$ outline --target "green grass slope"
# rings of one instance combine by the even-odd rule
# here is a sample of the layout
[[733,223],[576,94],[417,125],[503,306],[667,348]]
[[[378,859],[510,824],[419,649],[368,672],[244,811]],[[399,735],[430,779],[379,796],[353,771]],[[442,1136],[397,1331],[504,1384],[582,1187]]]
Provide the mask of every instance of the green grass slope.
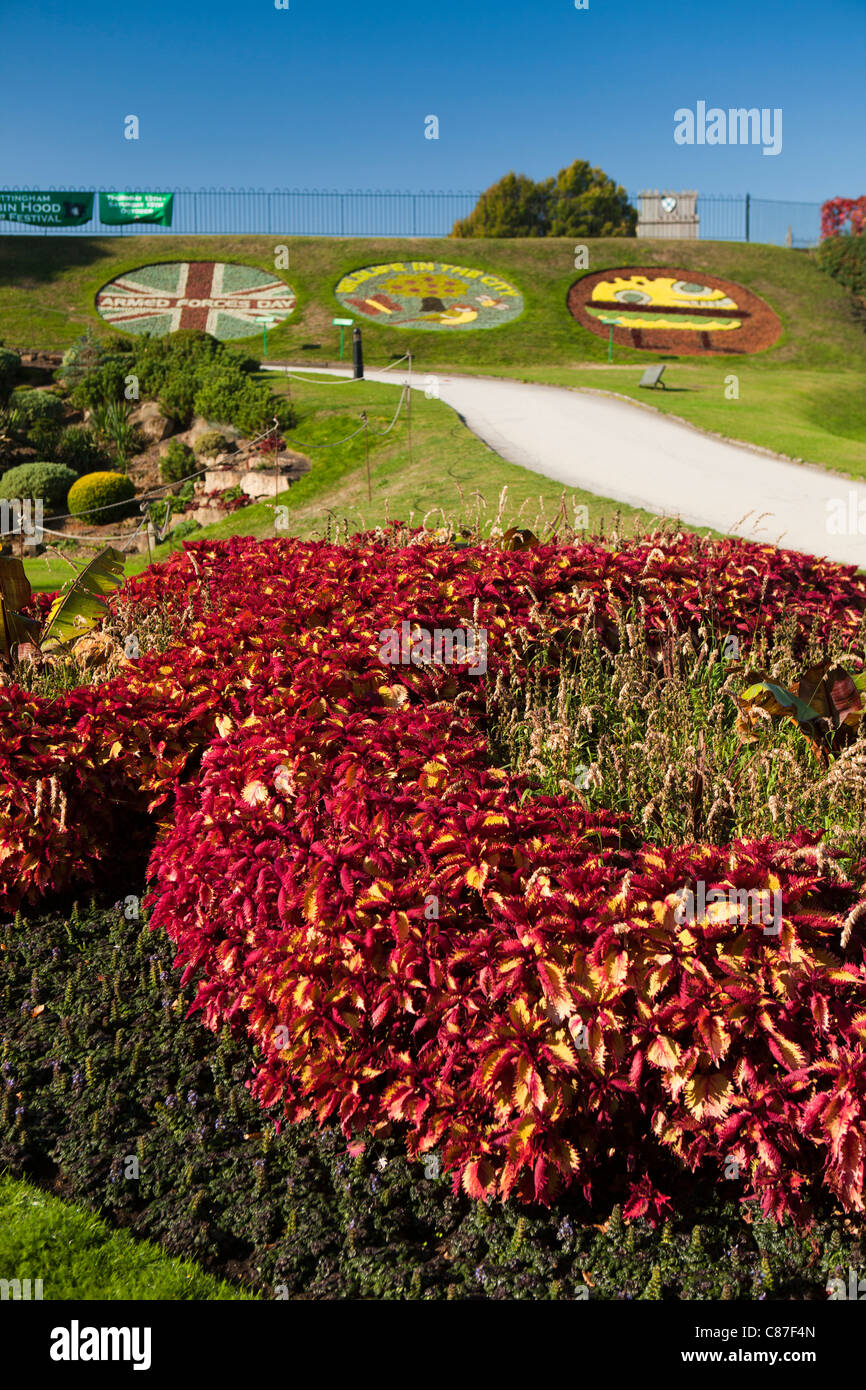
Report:
[[256,1296],[207,1273],[189,1258],[172,1258],[151,1241],[136,1241],[125,1231],[112,1230],[104,1221],[81,1206],[50,1195],[28,1181],[0,1175],[0,1278],[30,1280],[31,1298],[37,1293],[34,1280],[41,1279],[43,1300],[248,1300]]
[[[471,366],[484,369],[606,360],[607,343],[579,326],[566,311],[568,287],[584,272],[575,270],[572,239],[412,239],[130,236],[103,238],[16,236],[0,241],[0,338],[13,347],[59,349],[66,346],[89,324],[110,335],[94,309],[94,294],[112,277],[146,263],[186,259],[228,259],[274,271],[277,244],[289,246],[289,270],[277,272],[295,288],[299,303],[292,317],[269,336],[270,356],[315,362],[336,359],[338,338],[330,320],[342,310],[332,291],[343,274],[360,267],[397,260],[431,259],[492,270],[512,281],[524,293],[526,310],[517,320],[489,330],[438,332],[391,329],[363,321],[368,360],[380,364],[411,349],[420,366]],[[846,368],[866,365],[866,336],[857,321],[855,297],[820,270],[812,254],[766,245],[701,241],[677,243],[631,239],[589,239],[589,272],[626,265],[670,265],[730,277],[765,298],[781,317],[785,330],[778,344],[759,356],[766,364]],[[617,361],[646,361],[646,354],[617,348]]]

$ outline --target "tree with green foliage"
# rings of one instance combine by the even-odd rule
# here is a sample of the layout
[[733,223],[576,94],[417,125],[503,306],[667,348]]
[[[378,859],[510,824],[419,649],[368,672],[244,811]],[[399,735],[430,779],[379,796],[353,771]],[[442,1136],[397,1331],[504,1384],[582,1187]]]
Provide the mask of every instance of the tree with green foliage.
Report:
[[456,223],[452,232],[453,237],[540,237],[548,234],[548,221],[543,188],[525,175],[517,175],[512,171],[490,187],[482,196],[470,216]]
[[614,237],[636,235],[637,211],[629,203],[625,190],[614,183],[600,168],[592,167],[585,160],[576,160],[567,168],[560,170],[555,180],[549,179],[545,185],[550,222],[548,235],[565,237],[596,236]]
[[629,203],[625,190],[611,180],[600,168],[591,167],[585,160],[575,160],[570,166],[559,171],[556,177],[537,183],[525,176],[511,172],[483,193],[469,217],[456,222],[451,234],[455,237],[633,236],[636,232],[637,212]]

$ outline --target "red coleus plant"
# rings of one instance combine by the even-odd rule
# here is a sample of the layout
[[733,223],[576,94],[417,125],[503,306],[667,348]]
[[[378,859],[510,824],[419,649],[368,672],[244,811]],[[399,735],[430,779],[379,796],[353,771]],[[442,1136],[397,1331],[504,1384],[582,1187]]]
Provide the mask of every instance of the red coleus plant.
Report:
[[[605,644],[616,645],[622,611],[631,611],[653,639],[707,625],[743,640],[782,616],[797,625],[804,651],[811,636],[856,641],[866,608],[866,587],[854,568],[742,542],[660,537],[611,551],[598,544],[452,547],[417,538],[401,549],[373,536],[347,545],[238,539],[192,545],[128,587],[131,611],[169,600],[186,619],[176,647],[132,663],[123,676],[52,703],[0,687],[0,712],[13,733],[0,748],[0,902],[5,908],[95,876],[118,807],[160,827],[151,863],[153,923],[171,934],[207,1025],[244,1027],[262,1050],[254,1093],[295,1118],[338,1119],[351,1139],[400,1125],[413,1158],[435,1147],[466,1192],[546,1201],[575,1182],[587,1193],[614,1157],[634,1181],[628,1214],[656,1217],[665,1209],[652,1154],[676,1153],[689,1166],[719,1167],[733,1155],[748,1193],[775,1215],[798,1207],[822,1182],[849,1208],[861,1204],[863,967],[858,935],[843,958],[838,931],[856,893],[824,870],[815,838],[652,850],[627,820],[555,799],[525,800],[522,781],[492,766],[470,664],[382,666],[381,631],[410,626],[484,629],[490,679],[527,643],[545,647],[591,621]],[[778,892],[785,907],[778,936],[732,918],[716,900],[680,923],[676,895],[699,881],[723,893]]]
[[[804,831],[790,841],[659,851],[641,847],[627,822],[548,798],[522,808],[520,781],[490,767],[484,741],[447,708],[352,712],[346,699],[324,699],[302,679],[294,714],[249,721],[206,755],[198,782],[181,789],[175,828],[152,856],[154,922],[175,938],[186,977],[201,978],[197,1006],[213,1029],[228,1021],[247,1028],[263,1053],[253,1092],[267,1105],[282,1104],[289,1118],[340,1119],[348,1138],[402,1126],[413,1158],[435,1147],[469,1193],[546,1201],[576,1181],[587,1195],[614,1151],[630,1170],[653,1176],[653,1150],[671,1149],[692,1166],[741,1164],[743,1190],[779,1216],[824,1180],[847,1206],[860,1206],[863,1175],[837,1155],[831,1127],[812,1121],[814,1096],[841,1085],[840,1066],[825,1067],[828,1039],[857,1054],[865,971],[838,955],[839,915],[812,907],[817,895],[843,903],[845,886],[824,877],[813,841]],[[778,891],[785,905],[777,939],[714,904],[693,923],[677,925],[676,892],[699,877],[721,889]],[[862,1136],[862,1089],[851,1094],[847,1128]],[[632,1213],[653,1211],[650,1191],[636,1188]],[[801,1195],[788,1180],[793,1168],[807,1190]]]

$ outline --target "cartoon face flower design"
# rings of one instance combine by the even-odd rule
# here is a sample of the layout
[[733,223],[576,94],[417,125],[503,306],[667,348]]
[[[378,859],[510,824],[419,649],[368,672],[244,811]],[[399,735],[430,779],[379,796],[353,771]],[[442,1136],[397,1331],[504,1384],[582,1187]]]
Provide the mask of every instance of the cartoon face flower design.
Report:
[[730,331],[742,326],[742,319],[724,311],[738,310],[736,302],[723,291],[703,284],[661,275],[634,274],[630,276],[619,275],[597,282],[586,311],[606,323],[631,328],[660,328],[684,331]]

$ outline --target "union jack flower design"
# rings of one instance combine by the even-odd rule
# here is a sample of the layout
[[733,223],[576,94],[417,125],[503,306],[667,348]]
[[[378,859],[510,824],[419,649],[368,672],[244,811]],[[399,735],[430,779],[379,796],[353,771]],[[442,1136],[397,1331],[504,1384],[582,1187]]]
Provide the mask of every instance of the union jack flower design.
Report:
[[114,326],[132,333],[161,336],[182,328],[203,330],[219,339],[247,338],[260,331],[265,317],[280,323],[290,315],[296,305],[296,296],[290,286],[263,270],[239,264],[203,261],[166,263],[145,266],[123,274],[102,287],[95,299],[96,308],[101,317]]

